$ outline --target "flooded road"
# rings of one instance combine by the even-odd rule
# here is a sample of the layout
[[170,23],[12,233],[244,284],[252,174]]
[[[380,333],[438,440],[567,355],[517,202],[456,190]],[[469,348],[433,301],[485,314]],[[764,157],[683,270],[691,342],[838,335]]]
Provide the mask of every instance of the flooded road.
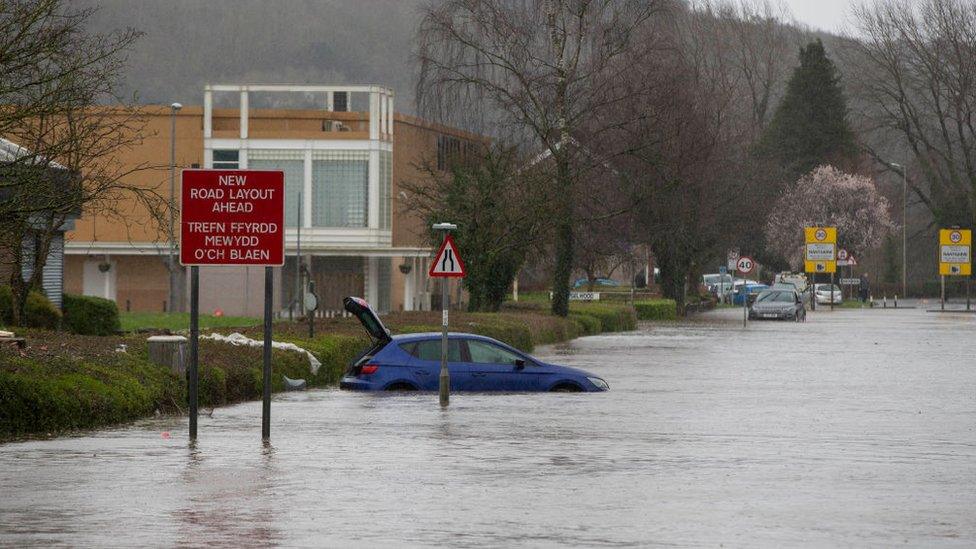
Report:
[[917,310],[811,312],[808,323],[755,323],[743,331],[738,311],[720,311],[682,325],[648,325],[633,333],[592,337],[538,350],[543,359],[590,369],[609,381],[612,391],[603,394],[453,395],[450,410],[438,410],[436,395],[381,396],[322,390],[276,396],[272,410],[272,446],[260,444],[260,402],[222,408],[201,418],[199,444],[189,447],[184,418],[165,418],[76,437],[0,445],[0,546],[438,546],[447,547],[572,545],[579,546],[976,546],[976,315],[939,315]]

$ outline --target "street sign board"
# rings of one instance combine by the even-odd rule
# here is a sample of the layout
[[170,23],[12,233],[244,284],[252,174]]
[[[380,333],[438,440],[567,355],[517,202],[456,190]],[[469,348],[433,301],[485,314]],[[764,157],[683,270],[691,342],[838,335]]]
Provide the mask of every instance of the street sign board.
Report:
[[836,248],[837,238],[837,231],[835,227],[805,227],[805,271],[812,273],[836,273],[837,261],[837,252]]
[[972,236],[971,229],[941,229],[940,234],[940,260],[939,269],[942,276],[971,276],[971,258]]
[[840,283],[841,285],[852,286],[856,286],[860,284],[860,279],[858,278],[842,278],[840,279]]
[[837,260],[840,261],[847,261],[850,255],[847,249],[840,248],[837,252]]
[[284,175],[281,171],[222,170],[188,169],[181,172],[180,262],[186,266],[209,266],[214,265],[279,266],[284,265]]
[[453,238],[448,234],[442,244],[434,260],[431,264],[428,273],[430,277],[464,277],[466,273],[465,267]]
[[755,269],[756,265],[753,259],[747,256],[743,256],[738,259],[736,266],[736,270],[740,273],[744,275],[748,275]]
[[728,270],[727,266],[723,265],[719,266],[719,274],[723,275],[727,274]]
[[730,270],[735,270],[737,262],[739,258],[739,254],[738,250],[730,250],[727,255],[727,268]]

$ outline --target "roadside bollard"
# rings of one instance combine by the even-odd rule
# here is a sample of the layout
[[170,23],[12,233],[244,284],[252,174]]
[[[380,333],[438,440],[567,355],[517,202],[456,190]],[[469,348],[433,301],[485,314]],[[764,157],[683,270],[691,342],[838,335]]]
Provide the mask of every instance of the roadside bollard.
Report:
[[894,308],[898,309],[898,297],[896,293],[894,296]]
[[883,297],[883,308],[886,309],[887,307],[887,299],[886,295],[884,296]]
[[181,378],[185,378],[187,365],[187,338],[180,336],[171,336],[152,336],[147,339],[149,360],[153,363],[170,368],[170,370]]

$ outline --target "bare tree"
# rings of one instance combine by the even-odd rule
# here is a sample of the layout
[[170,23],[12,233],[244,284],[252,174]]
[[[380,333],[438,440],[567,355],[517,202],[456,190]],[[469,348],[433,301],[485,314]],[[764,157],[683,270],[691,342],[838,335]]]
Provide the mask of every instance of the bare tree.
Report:
[[[899,144],[907,149],[914,158],[914,170],[919,175],[910,182],[912,191],[941,225],[960,224],[970,226],[976,221],[976,6],[965,0],[925,0],[919,4],[897,0],[879,0],[873,4],[861,6],[856,12],[859,29],[866,39],[852,42],[848,64],[855,67],[852,90],[868,107],[858,114],[871,143],[884,143],[891,134],[899,137]],[[866,145],[868,152],[883,166],[893,170],[892,160],[873,146]]]
[[643,88],[617,85],[646,46],[636,39],[665,2],[660,0],[442,0],[426,8],[419,32],[420,75],[417,91],[418,102],[423,114],[445,121],[457,122],[457,117],[476,113],[484,125],[526,136],[529,143],[551,157],[552,172],[551,197],[552,215],[555,225],[555,259],[552,312],[563,316],[568,313],[569,284],[574,262],[579,167],[579,148],[569,145],[584,129],[590,139],[618,126],[622,120],[604,117],[614,106],[634,100]]
[[72,11],[64,0],[3,1],[0,16],[0,71],[13,76],[0,84],[0,132],[19,147],[11,152],[0,167],[0,257],[9,265],[15,325],[23,322],[27,293],[40,285],[53,238],[62,231],[65,222],[86,212],[112,217],[124,223],[125,214],[118,207],[124,197],[141,202],[152,213],[159,213],[162,201],[156,191],[127,183],[128,175],[147,166],[124,166],[116,160],[116,154],[140,140],[145,122],[135,109],[125,106],[110,108],[95,106],[96,101],[113,97],[115,82],[123,65],[122,52],[138,35],[130,30],[114,36],[86,35],[82,27],[91,10]]
[[801,178],[789,187],[772,208],[773,212],[766,225],[766,238],[770,247],[788,260],[793,268],[800,268],[803,260],[804,227],[821,225],[838,227],[839,244],[857,253],[864,253],[877,247],[893,228],[887,200],[879,193],[872,180],[863,176],[844,173],[830,166],[821,166]]

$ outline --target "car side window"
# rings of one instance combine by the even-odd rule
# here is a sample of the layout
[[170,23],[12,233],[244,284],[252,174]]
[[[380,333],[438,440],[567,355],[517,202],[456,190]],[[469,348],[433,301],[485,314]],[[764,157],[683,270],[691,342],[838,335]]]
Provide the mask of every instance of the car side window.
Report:
[[[439,338],[435,340],[426,340],[402,345],[403,350],[409,353],[417,359],[429,361],[441,361],[442,342]],[[448,344],[448,361],[453,362],[461,362],[461,352],[460,341],[455,339],[449,339]]]
[[487,342],[476,340],[469,340],[467,344],[472,363],[497,364],[514,365],[521,357],[507,350]]

